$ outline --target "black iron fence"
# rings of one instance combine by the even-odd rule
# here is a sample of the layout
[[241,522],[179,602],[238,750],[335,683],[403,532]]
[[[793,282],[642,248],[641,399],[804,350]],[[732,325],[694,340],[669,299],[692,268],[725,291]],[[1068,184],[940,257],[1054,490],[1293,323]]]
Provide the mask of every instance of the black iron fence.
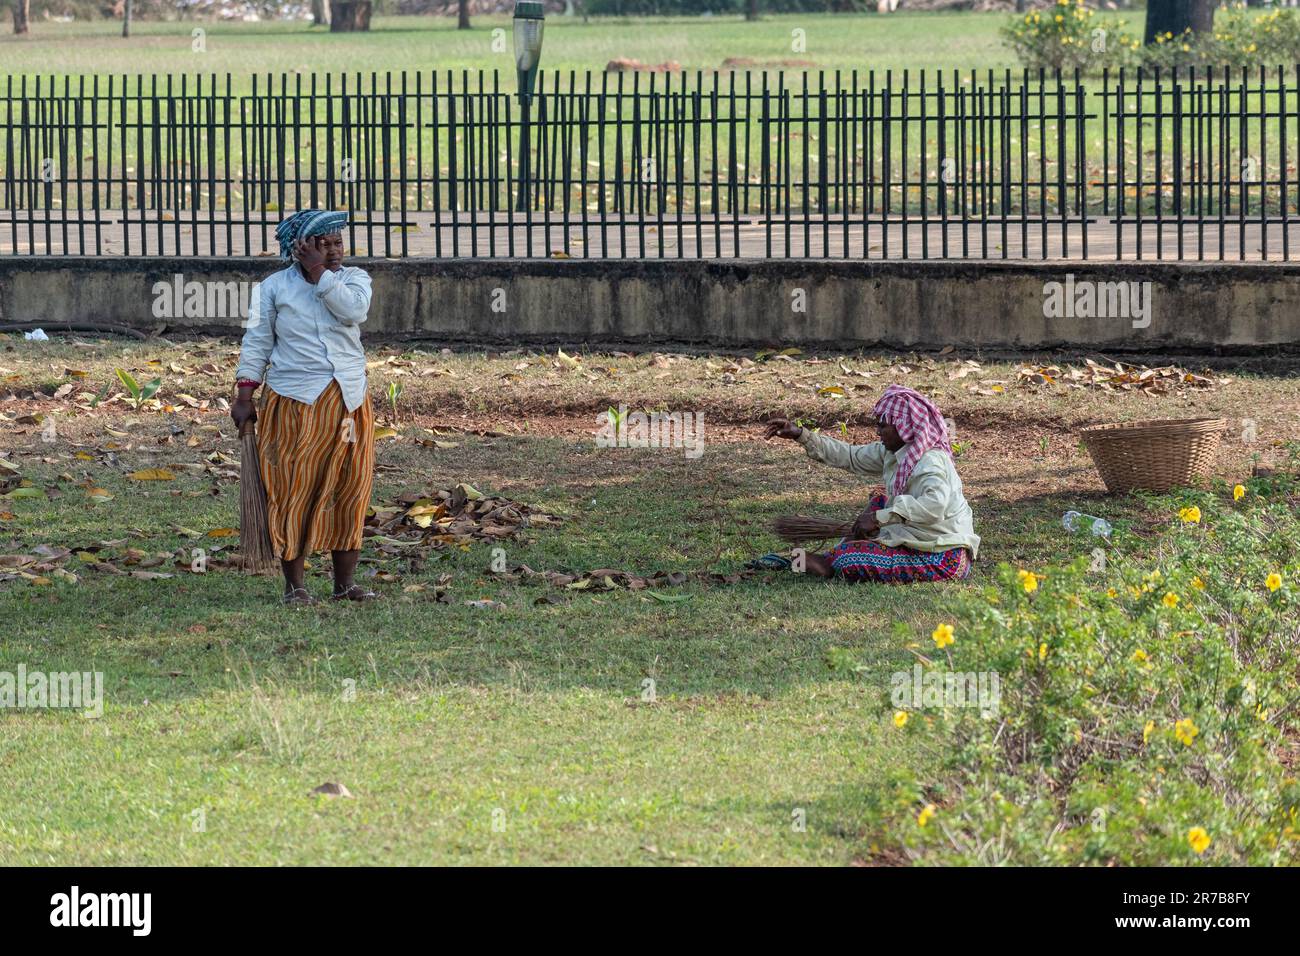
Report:
[[0,253],[46,255],[254,255],[275,253],[274,226],[287,212],[314,205],[351,211],[348,239],[354,254],[387,256],[714,257],[1289,260],[1297,222],[1300,65],[1238,72],[1195,70],[1082,78],[1028,71],[550,75],[526,105],[493,73],[254,77],[247,91],[235,91],[230,76],[7,78],[0,107]]

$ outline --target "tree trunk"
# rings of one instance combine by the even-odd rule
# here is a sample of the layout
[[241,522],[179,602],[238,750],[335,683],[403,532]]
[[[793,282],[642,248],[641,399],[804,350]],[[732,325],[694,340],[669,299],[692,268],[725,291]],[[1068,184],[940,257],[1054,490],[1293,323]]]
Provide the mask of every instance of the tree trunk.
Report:
[[330,21],[330,6],[327,0],[312,0],[311,5],[314,25],[329,25]]
[[745,20],[751,22],[759,20],[758,0],[746,0],[745,5]]
[[129,39],[130,33],[130,27],[132,19],[132,0],[125,0],[123,27],[122,36]]
[[1212,31],[1214,13],[1218,0],[1148,0],[1144,34],[1144,44],[1153,44],[1156,37],[1168,33],[1176,37],[1189,30],[1196,34]]
[[469,0],[458,0],[458,30],[468,30],[472,28],[470,19]]
[[14,32],[16,35],[29,33],[29,4],[30,0],[13,0],[13,8],[12,13],[14,25]]
[[330,25],[331,32],[360,32],[369,30],[372,3],[368,0],[331,0]]

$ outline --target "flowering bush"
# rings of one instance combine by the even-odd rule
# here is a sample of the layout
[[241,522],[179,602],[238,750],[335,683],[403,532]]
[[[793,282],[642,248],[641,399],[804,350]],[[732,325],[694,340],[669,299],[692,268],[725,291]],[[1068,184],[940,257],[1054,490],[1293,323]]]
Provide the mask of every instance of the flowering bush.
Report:
[[1002,30],[1003,38],[1024,65],[1033,68],[1095,71],[1124,62],[1118,58],[1139,44],[1122,32],[1122,22],[1118,18],[1102,19],[1081,0],[1056,0],[1056,5],[1041,11],[1035,10],[1016,18]]
[[1102,20],[1080,0],[1056,0],[1055,6],[1016,17],[1002,31],[1005,42],[1014,50],[1019,60],[1028,67],[1099,72],[1104,68],[1137,67],[1163,70],[1192,67],[1233,68],[1283,65],[1288,69],[1300,60],[1300,12],[1292,8],[1278,8],[1260,15],[1240,3],[1222,7],[1217,11],[1212,33],[1160,34],[1145,48],[1137,37],[1125,33],[1120,19]]
[[1295,655],[1300,616],[1300,560],[1293,545],[1300,532],[1300,479],[1284,478],[1151,500],[1170,520],[1155,541],[1121,533],[1106,561],[1085,557],[1065,567],[1034,569],[999,568],[995,583],[961,601],[953,621],[927,645],[930,667],[966,672],[994,672],[1000,676],[1000,700],[991,715],[969,707],[918,708],[900,719],[896,702],[886,702],[894,733],[918,734],[939,753],[945,773],[933,783],[904,771],[872,803],[871,827],[878,841],[891,841],[913,859],[936,863],[1162,865],[1199,862],[1261,865],[1297,862],[1300,857],[1300,787],[1284,763],[1299,730]]

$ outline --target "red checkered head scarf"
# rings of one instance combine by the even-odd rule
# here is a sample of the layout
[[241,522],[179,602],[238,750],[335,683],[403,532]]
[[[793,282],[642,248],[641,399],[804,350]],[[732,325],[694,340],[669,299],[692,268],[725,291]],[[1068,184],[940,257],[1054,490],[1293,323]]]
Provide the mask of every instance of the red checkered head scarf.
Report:
[[911,388],[891,383],[873,408],[873,418],[894,426],[907,446],[903,451],[893,482],[893,495],[904,494],[913,469],[927,451],[938,448],[952,455],[947,423],[935,405],[927,398]]

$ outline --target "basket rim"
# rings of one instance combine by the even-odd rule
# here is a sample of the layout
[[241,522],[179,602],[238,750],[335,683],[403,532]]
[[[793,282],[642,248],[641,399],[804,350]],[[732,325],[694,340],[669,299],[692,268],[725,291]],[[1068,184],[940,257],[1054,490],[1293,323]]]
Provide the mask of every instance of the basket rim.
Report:
[[1144,433],[1211,432],[1225,430],[1229,424],[1225,418],[1200,418],[1101,423],[1080,427],[1080,434],[1085,437],[1102,436],[1130,436]]

